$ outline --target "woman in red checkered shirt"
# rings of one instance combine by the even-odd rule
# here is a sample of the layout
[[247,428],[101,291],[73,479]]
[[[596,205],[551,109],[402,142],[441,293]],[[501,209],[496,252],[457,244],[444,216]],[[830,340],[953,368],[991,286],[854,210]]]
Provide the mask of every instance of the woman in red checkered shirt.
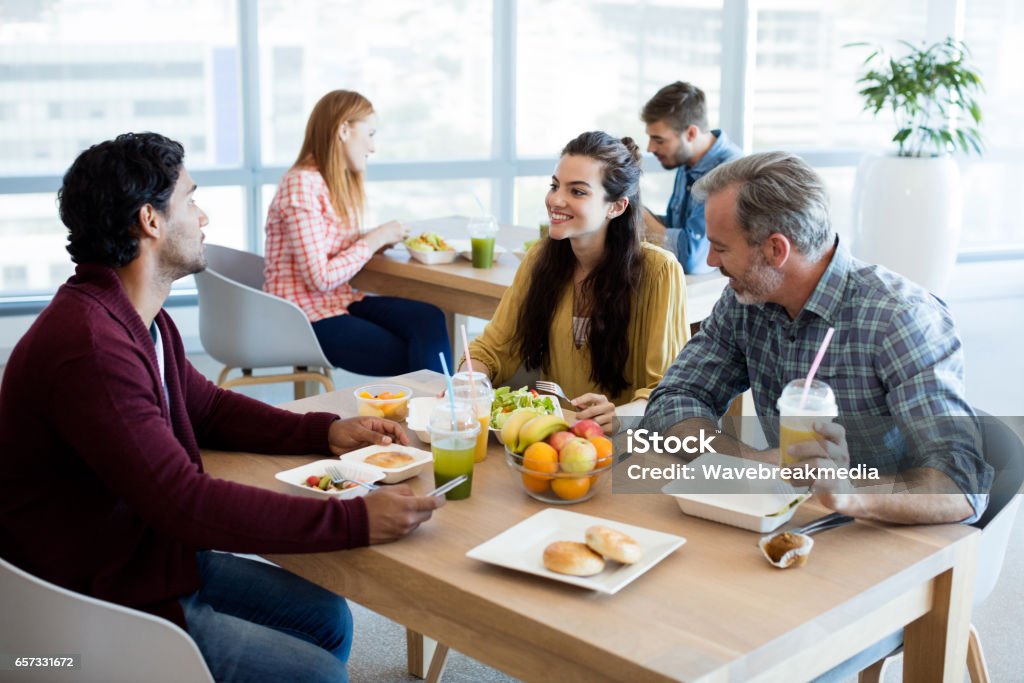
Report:
[[425,368],[440,371],[439,351],[451,363],[450,344],[443,312],[434,305],[392,297],[367,296],[351,287],[349,282],[378,250],[403,240],[408,230],[395,220],[368,230],[360,230],[366,201],[363,176],[369,154],[373,152],[376,118],[370,101],[354,91],[334,90],[321,98],[310,115],[302,148],[294,165],[284,174],[270,207],[266,227],[266,254],[265,291],[296,303],[308,316],[324,353],[333,365],[358,374],[393,375]]

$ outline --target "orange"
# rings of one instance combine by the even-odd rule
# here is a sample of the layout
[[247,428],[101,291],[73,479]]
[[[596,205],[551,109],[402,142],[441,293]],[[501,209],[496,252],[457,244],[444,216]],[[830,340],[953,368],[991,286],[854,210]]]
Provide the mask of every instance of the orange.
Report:
[[[559,456],[557,451],[551,446],[544,442],[535,442],[528,447],[523,455],[523,467],[528,470],[546,473],[554,473],[558,471]],[[546,477],[538,477],[538,479],[546,479]]]
[[573,500],[581,498],[588,493],[591,484],[590,477],[582,477],[578,478],[564,478],[554,479],[551,483],[552,491],[560,498],[564,500]]
[[590,437],[589,442],[595,447],[597,454],[596,468],[600,468],[610,464],[613,453],[613,444],[611,440],[603,436]]
[[548,477],[540,477],[526,474],[522,474],[521,476],[524,487],[529,491],[540,494],[548,492]]

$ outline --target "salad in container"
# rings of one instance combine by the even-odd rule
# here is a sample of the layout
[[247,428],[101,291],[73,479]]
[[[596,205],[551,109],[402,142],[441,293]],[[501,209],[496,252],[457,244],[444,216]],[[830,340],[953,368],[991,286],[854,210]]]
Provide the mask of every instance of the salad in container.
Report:
[[556,397],[548,395],[540,395],[534,390],[523,387],[514,390],[507,386],[495,389],[495,393],[491,408],[490,429],[500,443],[503,443],[500,433],[507,418],[515,411],[521,408],[530,408],[543,414],[563,414]]

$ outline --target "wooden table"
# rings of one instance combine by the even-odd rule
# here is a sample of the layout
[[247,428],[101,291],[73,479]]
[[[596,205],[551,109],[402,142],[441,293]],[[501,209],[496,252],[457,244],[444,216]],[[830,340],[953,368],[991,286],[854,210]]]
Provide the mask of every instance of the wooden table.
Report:
[[[285,568],[476,659],[525,680],[593,681],[797,681],[815,677],[906,624],[904,681],[963,681],[978,531],[962,525],[895,527],[861,522],[821,535],[806,567],[782,571],[770,567],[759,554],[754,533],[682,515],[671,498],[660,495],[614,495],[607,482],[594,498],[566,509],[684,536],[689,542],[620,592],[609,596],[467,559],[465,552],[546,507],[524,495],[504,463],[502,449],[493,443],[487,460],[476,467],[472,498],[448,503],[413,534],[397,543],[341,552],[268,556]],[[211,475],[282,491],[273,473],[303,463],[303,458],[209,453],[203,456]],[[353,414],[351,390],[306,398],[284,406],[297,411],[323,410]],[[438,374],[422,371],[399,378],[418,393],[432,394],[441,386]],[[823,511],[805,504],[793,521],[801,523]],[[422,492],[432,487],[429,471],[410,483]]]
[[[495,258],[495,266],[490,269],[474,269],[468,260],[460,258],[451,264],[425,265],[412,259],[404,248],[396,248],[374,256],[350,283],[358,289],[379,294],[406,298],[434,304],[444,311],[448,319],[450,337],[454,340],[454,316],[458,314],[487,319],[491,318],[504,292],[512,283],[520,259],[512,251],[521,250],[524,242],[538,237],[538,229],[507,225],[502,225],[495,243],[509,250]],[[707,317],[728,280],[717,273],[698,276],[686,276],[688,302],[687,321],[694,324]],[[451,238],[466,238],[466,217],[453,216],[412,223],[413,232],[434,231]]]

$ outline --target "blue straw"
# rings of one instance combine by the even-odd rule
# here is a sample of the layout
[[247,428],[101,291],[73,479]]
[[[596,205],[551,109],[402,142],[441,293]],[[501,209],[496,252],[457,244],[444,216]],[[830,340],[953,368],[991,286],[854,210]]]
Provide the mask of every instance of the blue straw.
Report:
[[451,418],[452,430],[453,432],[457,431],[456,416],[456,411],[454,399],[454,393],[452,380],[443,352],[439,352],[440,359],[448,389],[448,394],[451,410]]

